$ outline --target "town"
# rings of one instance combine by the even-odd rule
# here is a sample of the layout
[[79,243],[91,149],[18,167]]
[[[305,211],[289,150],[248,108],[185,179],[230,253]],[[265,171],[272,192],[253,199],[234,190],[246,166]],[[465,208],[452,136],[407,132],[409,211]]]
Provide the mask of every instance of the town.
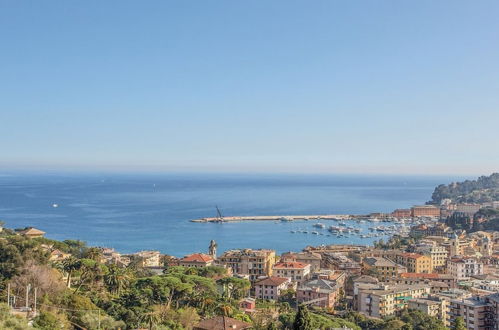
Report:
[[[349,329],[355,324],[367,329],[383,329],[379,322],[391,320],[405,311],[417,312],[426,316],[441,328],[486,330],[499,329],[499,231],[479,230],[498,214],[499,202],[475,203],[454,203],[450,200],[444,200],[438,205],[416,206],[410,209],[398,209],[389,214],[375,213],[367,216],[367,220],[382,219],[411,224],[409,230],[396,233],[387,241],[375,241],[374,246],[351,245],[308,246],[299,251],[292,251],[278,255],[273,250],[248,248],[218,252],[216,241],[207,242],[207,250],[177,258],[154,251],[141,251],[131,255],[123,255],[111,248],[77,247],[78,254],[84,250],[84,257],[94,261],[93,266],[104,265],[117,272],[121,269],[140,269],[142,276],[167,276],[171,271],[187,274],[208,274],[215,272],[214,278],[219,288],[229,283],[233,286],[239,285],[239,292],[228,293],[222,288],[222,294],[228,294],[238,310],[224,311],[203,319],[199,316],[189,323],[184,320],[183,327],[197,329],[237,329],[264,328],[278,324],[283,328],[292,327],[293,323],[282,318],[283,310],[304,309],[334,323]],[[85,277],[85,267],[70,250],[67,246],[84,243],[67,242],[62,245],[44,238],[45,232],[35,228],[25,228],[17,231],[3,230],[3,236],[7,232],[32,242],[39,242],[38,249],[47,254],[48,263],[61,272],[61,280],[71,289],[71,283],[77,283],[79,290],[93,292]],[[14,279],[6,284],[2,294],[11,312],[36,321],[42,310],[51,311],[36,295],[37,281],[19,281]],[[75,328],[85,328],[74,323]]]

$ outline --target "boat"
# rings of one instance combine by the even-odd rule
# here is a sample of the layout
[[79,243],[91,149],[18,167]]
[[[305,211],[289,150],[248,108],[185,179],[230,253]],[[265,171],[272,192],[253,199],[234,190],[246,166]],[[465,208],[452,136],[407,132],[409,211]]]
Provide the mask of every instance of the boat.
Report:
[[59,205],[55,203],[51,205],[53,206],[51,207],[55,208],[59,207]]
[[281,217],[280,220],[284,222],[289,222],[293,221],[293,219],[289,217]]
[[296,233],[297,232],[293,230],[289,231],[292,233]]
[[312,231],[312,234],[316,235],[320,234],[316,231]]
[[314,227],[324,229],[325,227],[325,225],[321,223],[317,223],[312,226]]

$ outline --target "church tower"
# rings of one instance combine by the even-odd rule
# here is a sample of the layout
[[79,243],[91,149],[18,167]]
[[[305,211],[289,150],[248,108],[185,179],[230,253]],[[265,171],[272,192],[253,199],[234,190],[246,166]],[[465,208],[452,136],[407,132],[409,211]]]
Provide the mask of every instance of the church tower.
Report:
[[216,259],[217,251],[217,244],[215,240],[211,240],[210,243],[208,251],[208,253],[214,260]]
[[461,255],[461,251],[460,242],[458,235],[454,233],[453,237],[451,241],[450,250],[450,256]]

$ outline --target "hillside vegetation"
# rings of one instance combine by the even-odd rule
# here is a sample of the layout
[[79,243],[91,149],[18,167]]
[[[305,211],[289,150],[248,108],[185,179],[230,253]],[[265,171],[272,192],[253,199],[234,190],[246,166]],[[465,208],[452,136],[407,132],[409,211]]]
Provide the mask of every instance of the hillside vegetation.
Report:
[[494,173],[489,176],[482,176],[475,180],[467,180],[446,185],[442,184],[436,187],[432,195],[432,198],[429,204],[440,204],[443,199],[450,199],[454,202],[461,203],[481,203],[499,200],[499,173]]

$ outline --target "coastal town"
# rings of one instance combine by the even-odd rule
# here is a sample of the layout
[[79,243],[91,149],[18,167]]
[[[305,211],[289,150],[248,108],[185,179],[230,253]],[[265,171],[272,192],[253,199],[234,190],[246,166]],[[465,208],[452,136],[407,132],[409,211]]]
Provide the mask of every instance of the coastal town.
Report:
[[[354,323],[364,329],[383,329],[388,326],[378,322],[389,322],[409,311],[427,317],[441,328],[480,330],[499,329],[499,230],[488,230],[497,221],[499,213],[499,201],[479,203],[457,203],[450,199],[443,199],[439,205],[415,206],[409,209],[397,209],[390,213],[374,213],[361,218],[373,222],[387,221],[405,224],[408,229],[393,233],[388,241],[376,240],[373,246],[344,244],[334,245],[308,246],[278,255],[275,250],[244,248],[219,252],[215,241],[207,242],[205,250],[178,258],[155,251],[141,251],[127,256],[107,247],[86,247],[82,245],[72,252],[79,241],[61,244],[44,238],[45,232],[32,227],[14,231],[4,228],[2,241],[18,237],[37,244],[34,249],[46,255],[48,264],[60,274],[59,280],[70,289],[73,282],[81,293],[91,293],[99,282],[98,277],[89,282],[81,260],[91,260],[90,268],[98,265],[117,272],[132,268],[143,276],[160,279],[178,273],[203,275],[214,280],[223,298],[231,302],[231,309],[202,314],[198,312],[193,320],[179,322],[178,326],[188,329],[264,329],[273,326],[285,329],[292,327],[293,321],[288,326],[282,315],[298,309],[295,323],[303,309],[343,328],[353,328]],[[16,280],[15,275],[12,281],[5,281],[2,296],[11,313],[33,320],[39,319],[40,311],[58,311],[43,302],[41,292],[36,297],[36,289],[46,284],[31,280]],[[351,218],[344,217],[336,221],[359,221],[359,217]],[[140,328],[141,322],[132,327],[125,321],[126,328]],[[3,263],[9,259],[3,250]],[[105,282],[107,274],[103,273],[100,280]],[[233,291],[229,289],[238,285],[240,289]],[[74,323],[75,328],[93,328],[80,326]],[[127,290],[125,284],[117,290]],[[333,328],[324,325],[316,328]],[[154,328],[152,322],[148,328]]]

